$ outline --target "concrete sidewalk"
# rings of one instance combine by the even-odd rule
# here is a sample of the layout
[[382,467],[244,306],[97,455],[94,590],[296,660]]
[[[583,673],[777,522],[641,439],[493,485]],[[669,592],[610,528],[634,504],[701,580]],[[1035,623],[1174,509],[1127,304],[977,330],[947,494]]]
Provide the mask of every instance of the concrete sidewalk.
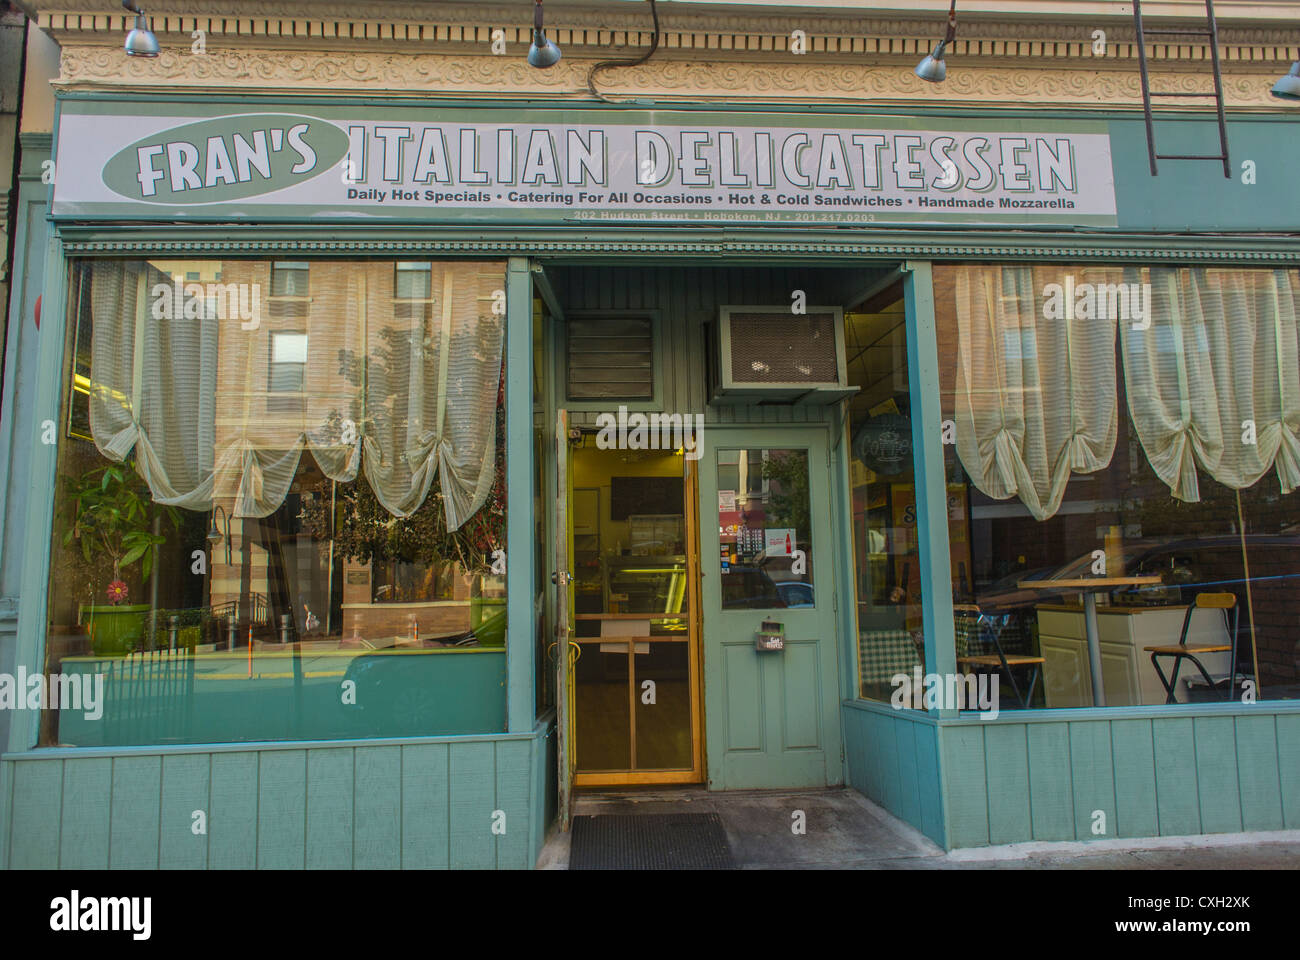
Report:
[[[701,788],[628,792],[581,793],[575,804],[575,815],[717,813],[725,828],[733,856],[739,869],[1294,869],[1300,866],[1300,831],[1128,840],[1023,844],[944,852],[939,846],[853,789],[711,793]],[[553,829],[537,863],[538,869],[568,869],[569,835]],[[805,833],[793,832],[801,811]]]

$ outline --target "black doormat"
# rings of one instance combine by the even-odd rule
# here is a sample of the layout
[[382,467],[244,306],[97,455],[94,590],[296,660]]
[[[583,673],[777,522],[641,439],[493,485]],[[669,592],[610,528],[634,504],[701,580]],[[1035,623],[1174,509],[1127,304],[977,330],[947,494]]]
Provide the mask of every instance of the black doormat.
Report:
[[569,870],[715,870],[735,868],[722,823],[716,813],[700,814],[578,816],[573,818]]

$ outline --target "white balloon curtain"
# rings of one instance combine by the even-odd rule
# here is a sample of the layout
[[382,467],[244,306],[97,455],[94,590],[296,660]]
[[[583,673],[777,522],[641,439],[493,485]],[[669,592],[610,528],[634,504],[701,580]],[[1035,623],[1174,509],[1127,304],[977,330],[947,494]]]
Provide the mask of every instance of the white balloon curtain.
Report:
[[[1090,473],[1104,468],[1111,460],[1117,438],[1117,402],[1113,321],[1085,319],[1051,319],[1045,316],[1043,287],[1059,280],[1060,269],[976,266],[955,267],[954,287],[958,350],[955,391],[956,451],[976,487],[995,500],[1018,497],[1039,521],[1057,513],[1071,473]],[[1093,270],[1086,273],[1099,283],[1107,277]]]
[[[504,265],[498,262],[432,262],[425,281],[398,298],[393,261],[307,263],[307,292],[272,293],[272,264],[262,261],[221,261],[219,282],[261,294],[255,321],[205,307],[194,318],[155,316],[163,287],[172,288],[172,277],[143,262],[103,261],[92,266],[91,429],[98,448],[110,459],[123,460],[134,450],[137,468],[157,501],[197,511],[211,510],[214,499],[234,502],[233,516],[262,517],[273,513],[286,498],[304,452],[309,450],[326,477],[345,483],[364,476],[380,503],[397,518],[416,512],[439,481],[449,531],[456,529],[485,503],[494,479],[497,405],[504,331]],[[277,337],[292,348],[278,352]]]
[[[1059,509],[1070,475],[1104,470],[1113,456],[1117,431],[1116,331],[1120,331],[1128,413],[1154,472],[1180,501],[1199,501],[1198,469],[1233,490],[1251,486],[1270,469],[1276,469],[1283,493],[1300,487],[1300,367],[1297,326],[1300,309],[1300,271],[1237,269],[963,265],[951,268],[957,341],[954,383],[957,455],[975,487],[995,500],[1018,497],[1037,520],[1048,519]],[[1150,283],[1150,316],[1096,317],[1085,309],[1068,319],[1061,310],[1067,274],[1076,295],[1085,284],[1114,291],[1120,283],[1139,296],[1143,283]]]
[[1297,355],[1297,316],[1300,312],[1300,274],[1295,271],[1180,269],[1153,268],[1149,273],[1154,307],[1151,326],[1124,325],[1120,334],[1130,415],[1152,468],[1179,501],[1199,501],[1198,468],[1228,488],[1239,490],[1252,486],[1271,468],[1276,470],[1282,492],[1290,493],[1300,485],[1300,360]]

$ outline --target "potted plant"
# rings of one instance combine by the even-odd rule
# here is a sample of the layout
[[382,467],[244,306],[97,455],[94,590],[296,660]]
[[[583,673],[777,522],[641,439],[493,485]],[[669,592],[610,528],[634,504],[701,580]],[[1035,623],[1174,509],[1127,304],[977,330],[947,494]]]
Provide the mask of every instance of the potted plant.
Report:
[[[94,565],[97,558],[108,558],[113,572],[102,597],[108,602],[93,602],[81,605],[81,619],[88,626],[95,655],[122,655],[138,646],[144,633],[150,604],[129,604],[130,589],[124,577],[131,568],[139,565],[141,583],[147,581],[165,537],[152,531],[155,513],[149,494],[130,461],[93,468],[78,476],[64,479],[68,527],[62,541],[69,548],[77,541],[86,564]],[[175,527],[178,523],[178,513],[173,507],[163,507]]]

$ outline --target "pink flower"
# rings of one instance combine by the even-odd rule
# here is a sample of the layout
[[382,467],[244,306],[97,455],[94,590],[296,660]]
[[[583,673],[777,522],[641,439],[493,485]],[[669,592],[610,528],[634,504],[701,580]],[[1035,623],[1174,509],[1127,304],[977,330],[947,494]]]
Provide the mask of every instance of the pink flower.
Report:
[[119,579],[111,582],[108,586],[106,592],[109,601],[114,604],[118,604],[126,600],[128,595],[128,588],[126,583]]

